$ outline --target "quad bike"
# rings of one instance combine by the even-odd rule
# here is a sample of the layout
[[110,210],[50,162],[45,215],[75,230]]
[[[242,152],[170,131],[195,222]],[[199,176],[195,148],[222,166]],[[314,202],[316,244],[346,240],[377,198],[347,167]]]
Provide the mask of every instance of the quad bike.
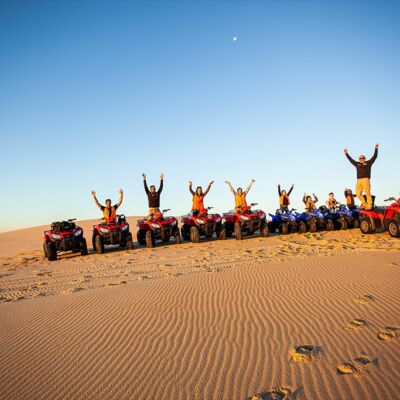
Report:
[[124,247],[129,250],[134,249],[134,246],[128,223],[125,216],[121,214],[122,215],[117,215],[116,221],[112,222],[101,222],[93,226],[92,243],[94,251],[98,254],[103,254],[106,245],[119,245],[120,247]]
[[276,230],[278,230],[280,234],[284,235],[289,233],[298,232],[298,227],[297,214],[295,209],[289,210],[285,210],[277,209],[275,214],[269,214],[272,219],[268,224],[269,232],[272,233],[276,233]]
[[146,219],[142,219],[137,222],[138,229],[137,234],[137,240],[139,244],[144,245],[150,248],[155,246],[156,240],[160,240],[163,242],[168,242],[172,236],[177,244],[181,243],[181,237],[178,225],[178,220],[174,217],[164,217],[164,214],[171,209],[164,209],[160,214],[160,212]]
[[339,204],[334,210],[333,216],[335,216],[334,220],[335,228],[341,230],[352,228],[359,228],[358,215],[358,209],[350,210],[344,204]]
[[317,218],[312,213],[306,212],[302,212],[304,213],[297,214],[298,232],[301,233],[305,233],[308,231],[312,233],[316,232],[318,228],[317,222]]
[[189,240],[193,243],[199,243],[201,235],[207,238],[211,238],[215,234],[219,240],[225,240],[225,227],[223,223],[223,219],[220,214],[210,214],[209,211],[214,207],[209,207],[198,212],[192,212],[182,217],[181,222],[182,223],[181,230],[182,238],[185,240]]
[[67,252],[65,251],[79,252],[83,255],[88,255],[86,240],[83,236],[83,229],[74,224],[75,219],[70,219],[66,221],[54,222],[51,225],[50,230],[44,231],[43,236],[44,241],[43,244],[44,256],[50,261],[56,260],[59,252]]
[[393,196],[383,201],[392,202],[388,207],[376,207],[371,210],[360,210],[359,223],[360,229],[363,234],[370,234],[378,232],[389,231],[390,236],[398,238],[400,237],[400,198],[396,200]]
[[251,205],[246,207],[241,211],[231,211],[227,213],[223,214],[225,221],[225,228],[227,236],[231,237],[234,232],[236,240],[242,240],[243,235],[253,235],[257,231],[259,231],[262,237],[269,237],[269,230],[268,225],[266,219],[266,215],[264,211],[260,210],[252,210],[251,208],[258,204],[253,202]]
[[336,216],[327,206],[323,205],[321,206],[320,206],[318,210],[319,214],[323,217],[324,221],[321,227],[327,231],[332,231],[334,228],[334,223]]

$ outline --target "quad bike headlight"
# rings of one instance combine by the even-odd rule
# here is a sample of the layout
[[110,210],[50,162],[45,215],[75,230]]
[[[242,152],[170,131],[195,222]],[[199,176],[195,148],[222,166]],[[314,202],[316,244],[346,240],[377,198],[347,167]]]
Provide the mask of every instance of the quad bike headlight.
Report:
[[75,231],[74,235],[76,236],[80,236],[82,234],[82,230],[81,229],[77,229],[79,230]]
[[128,225],[124,225],[121,230],[124,231],[126,231],[128,229]]
[[160,228],[160,225],[155,223],[153,223],[151,224],[153,228],[158,229]]
[[100,228],[100,232],[105,234],[109,233],[109,230],[105,228],[101,227]]
[[242,215],[241,218],[242,220],[247,221],[250,219],[249,217],[245,216]]
[[56,233],[52,233],[52,238],[56,240],[61,240],[61,235],[60,235]]
[[199,224],[204,224],[205,222],[204,221],[200,219],[196,219],[196,222]]

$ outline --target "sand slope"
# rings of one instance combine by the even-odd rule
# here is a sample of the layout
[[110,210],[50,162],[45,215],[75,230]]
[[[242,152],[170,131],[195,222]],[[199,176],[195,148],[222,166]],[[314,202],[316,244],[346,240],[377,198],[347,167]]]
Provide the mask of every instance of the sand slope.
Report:
[[[365,236],[350,231],[278,237],[263,239],[255,237],[239,243],[233,240],[166,246],[148,250],[116,251],[104,255],[74,256],[50,264],[42,259],[40,250],[33,250],[29,255],[0,258],[2,264],[0,318],[0,399],[244,399],[261,392],[265,398],[314,399],[400,399],[400,330],[382,340],[377,336],[388,328],[400,328],[400,242],[385,235]],[[22,257],[32,257],[21,264]]]

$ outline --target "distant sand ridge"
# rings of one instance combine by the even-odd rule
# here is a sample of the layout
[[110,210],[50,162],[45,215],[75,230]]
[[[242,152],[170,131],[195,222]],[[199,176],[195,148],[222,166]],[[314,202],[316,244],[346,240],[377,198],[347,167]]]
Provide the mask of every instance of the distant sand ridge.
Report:
[[[244,240],[208,241],[199,244],[165,245],[152,249],[114,250],[101,255],[67,256],[51,263],[44,259],[41,250],[40,227],[0,234],[0,399],[292,399],[400,399],[400,337],[400,241],[386,234],[363,236],[358,230],[272,237],[265,239],[253,237]],[[89,244],[91,220],[82,223]],[[130,218],[133,233],[135,218]]]

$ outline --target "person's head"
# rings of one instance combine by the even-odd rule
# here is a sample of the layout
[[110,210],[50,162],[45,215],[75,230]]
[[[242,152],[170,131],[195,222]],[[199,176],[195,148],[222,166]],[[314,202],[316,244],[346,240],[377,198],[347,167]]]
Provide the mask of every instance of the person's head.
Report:
[[111,199],[106,199],[105,204],[107,205],[105,206],[109,208],[110,206],[111,208]]
[[351,195],[352,194],[352,190],[350,189],[346,189],[346,194]]
[[334,198],[334,194],[335,193],[331,192],[330,191],[329,196],[332,200]]
[[153,193],[157,190],[156,189],[154,185],[151,185],[150,188],[150,192]]
[[196,194],[198,195],[202,195],[203,193],[201,185],[200,187],[199,185],[196,189]]
[[365,155],[360,155],[359,157],[359,161],[360,163],[364,163],[366,159]]
[[282,190],[281,193],[284,197],[285,196],[287,192],[285,191],[287,190]]
[[306,201],[311,201],[312,199],[310,195],[307,195],[306,197]]
[[242,195],[243,192],[241,187],[240,186],[237,190],[237,194]]

